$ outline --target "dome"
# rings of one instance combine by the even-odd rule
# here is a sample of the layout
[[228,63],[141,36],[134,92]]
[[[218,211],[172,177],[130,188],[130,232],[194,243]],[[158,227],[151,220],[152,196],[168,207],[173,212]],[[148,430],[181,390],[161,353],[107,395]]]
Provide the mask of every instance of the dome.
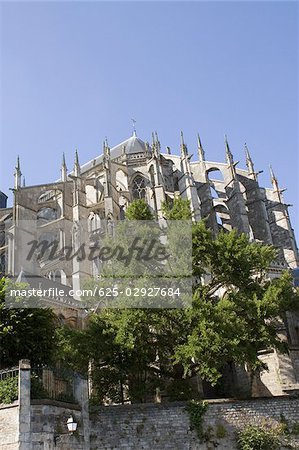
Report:
[[118,156],[122,153],[123,149],[124,146],[125,148],[125,154],[143,153],[146,151],[146,147],[145,143],[134,134],[133,136],[117,145],[111,149],[111,157],[113,158]]
[[[135,133],[131,137],[122,142],[115,146],[110,149],[110,154],[111,160],[119,157],[123,152],[123,148],[125,147],[125,154],[131,154],[144,153],[146,150],[146,144],[142,140],[137,137]],[[88,162],[81,166],[81,173],[85,172],[96,165],[100,164],[103,160],[103,154],[94,159]]]

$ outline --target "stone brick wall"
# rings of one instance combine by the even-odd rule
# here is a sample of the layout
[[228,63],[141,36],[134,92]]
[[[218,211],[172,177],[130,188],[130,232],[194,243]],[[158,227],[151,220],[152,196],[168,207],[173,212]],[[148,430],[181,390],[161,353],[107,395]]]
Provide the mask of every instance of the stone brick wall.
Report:
[[232,450],[236,449],[235,432],[239,429],[250,423],[261,425],[261,423],[274,424],[281,422],[281,413],[290,425],[299,422],[299,399],[278,398],[242,401],[210,400],[207,412],[204,417],[204,429],[207,440],[203,445],[199,443],[196,433],[190,429],[189,416],[185,408],[185,404],[180,403],[172,404],[153,404],[100,407],[93,410],[90,415],[90,450],[102,449],[109,450],[140,450],[144,449],[167,450],[211,450],[215,448],[222,450]]
[[19,410],[17,402],[15,404],[9,405],[0,405],[0,450],[16,450],[19,448],[18,444],[19,428],[19,424],[18,420],[19,416]]
[[[61,450],[85,450],[84,441],[84,429],[82,425],[81,408],[75,405],[65,404],[61,402],[37,400],[31,406],[31,443],[30,450],[46,450],[50,449]],[[69,434],[67,428],[66,423],[71,414],[78,424],[77,432],[72,435]],[[54,444],[54,436],[57,436],[56,447]]]
[[[205,442],[200,443],[195,431],[191,430],[189,417],[185,403],[153,404],[145,404],[101,407],[92,407],[87,426],[84,422],[84,407],[77,405],[66,404],[49,400],[36,400],[30,407],[30,442],[24,446],[20,441],[18,433],[19,408],[17,404],[0,407],[0,450],[103,450],[211,450],[216,448],[220,450],[236,450],[235,432],[249,423],[273,425],[281,423],[282,416],[290,426],[299,423],[299,399],[283,397],[246,400],[209,400],[207,411],[204,416],[204,424]],[[66,425],[67,418],[72,415],[78,424],[78,429],[75,434],[69,435]],[[299,436],[292,437],[295,448],[299,449]],[[55,446],[54,437],[59,435]],[[283,446],[280,450],[287,450]]]

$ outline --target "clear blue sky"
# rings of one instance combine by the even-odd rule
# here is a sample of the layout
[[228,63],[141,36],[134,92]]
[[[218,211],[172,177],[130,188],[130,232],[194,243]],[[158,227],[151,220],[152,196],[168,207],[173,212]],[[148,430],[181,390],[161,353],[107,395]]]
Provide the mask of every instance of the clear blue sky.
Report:
[[243,146],[246,141],[254,159],[256,169],[265,171],[260,180],[265,185],[270,186],[268,167],[272,164],[282,187],[287,187],[286,201],[295,205],[291,210],[293,226],[298,228],[296,205],[298,196],[298,4],[293,2],[104,2],[1,3],[1,152],[0,189],[6,192],[13,184],[13,174],[16,157],[20,154],[22,171],[26,178],[27,185],[53,181],[58,178],[62,151],[66,153],[68,167],[72,169],[74,152],[77,147],[82,164],[101,152],[103,139],[107,135],[110,147],[131,136],[131,117],[137,119],[137,136],[150,141],[151,132],[157,129],[163,149],[168,144],[174,152],[178,152],[180,130],[183,129],[190,153],[196,153],[196,132],[199,130],[208,160],[224,160],[223,135],[227,133],[235,159],[240,161],[240,167],[245,167]]

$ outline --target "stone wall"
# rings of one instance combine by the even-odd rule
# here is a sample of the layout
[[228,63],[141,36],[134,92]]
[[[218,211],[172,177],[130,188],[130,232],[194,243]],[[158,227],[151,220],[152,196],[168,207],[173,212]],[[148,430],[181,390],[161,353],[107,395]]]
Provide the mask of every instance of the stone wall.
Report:
[[[53,449],[58,450],[89,450],[89,422],[88,389],[87,381],[78,376],[74,377],[73,392],[76,403],[72,404],[47,399],[37,400],[31,400],[31,369],[29,360],[20,360],[19,364],[18,381],[18,400],[10,405],[0,405],[0,450],[49,450]],[[76,433],[69,434],[67,427],[67,420],[71,415],[78,425]]]
[[[84,428],[82,423],[81,408],[76,405],[66,404],[49,400],[48,401],[42,400],[35,400],[31,406],[31,416],[32,420],[31,425],[31,443],[30,450],[48,450],[52,449],[59,450],[85,450],[86,448],[84,444]],[[69,435],[66,424],[67,420],[71,415],[78,424],[77,432],[72,435]]]
[[11,405],[0,405],[0,450],[16,450],[20,447],[18,445],[19,427],[19,420],[18,422],[19,414],[19,410],[18,403],[16,402]]
[[189,414],[186,410],[186,405],[182,403],[130,405],[103,407],[95,408],[90,415],[90,450],[102,449],[109,450],[140,450],[144,449],[167,450],[211,450],[215,448],[226,450],[232,450],[236,449],[235,432],[239,429],[251,423],[260,425],[264,423],[275,425],[281,421],[282,414],[290,425],[299,422],[299,399],[282,398],[262,399],[244,401],[222,400],[208,400],[209,407],[204,417],[204,430],[207,441],[201,445],[194,430],[190,430]]
[[[87,380],[77,377],[74,384],[74,395],[77,403],[73,404],[49,400],[30,400],[30,363],[26,360],[21,360],[19,374],[19,392],[18,401],[10,405],[0,405],[0,450],[151,450],[211,450],[217,448],[221,450],[236,450],[236,431],[249,424],[276,426],[286,422],[291,430],[293,425],[299,426],[299,398],[285,396],[244,400],[207,400],[208,408],[204,416],[204,443],[200,442],[195,431],[191,429],[189,414],[186,409],[186,403],[139,404],[127,405],[89,407]],[[71,415],[78,424],[77,431],[73,434],[68,433],[67,420]],[[299,449],[299,435],[291,437],[294,444],[293,449]],[[281,450],[287,450],[282,445]]]

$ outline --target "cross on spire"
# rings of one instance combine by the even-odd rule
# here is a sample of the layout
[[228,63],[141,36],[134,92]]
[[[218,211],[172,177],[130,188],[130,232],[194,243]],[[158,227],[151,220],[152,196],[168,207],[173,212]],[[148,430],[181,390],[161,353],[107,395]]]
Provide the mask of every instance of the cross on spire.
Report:
[[132,121],[133,129],[133,136],[136,137],[137,137],[136,128],[136,121],[133,117],[131,120]]

